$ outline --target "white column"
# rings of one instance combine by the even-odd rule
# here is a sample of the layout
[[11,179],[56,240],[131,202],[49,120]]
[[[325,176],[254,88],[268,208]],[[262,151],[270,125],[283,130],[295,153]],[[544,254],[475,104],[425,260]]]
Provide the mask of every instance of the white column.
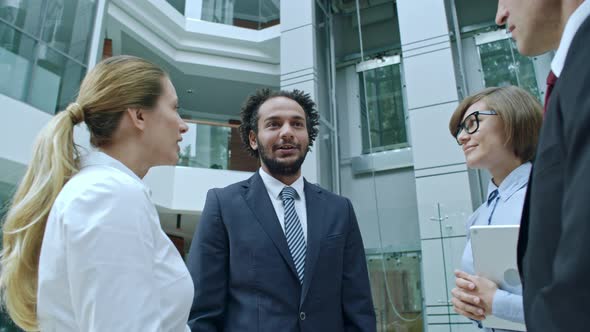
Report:
[[[281,32],[280,49],[281,53],[280,60],[281,80],[280,87],[284,90],[298,89],[310,94],[313,100],[317,102],[318,93],[315,27],[315,2],[311,0],[281,0]],[[319,182],[319,172],[318,163],[319,145],[316,139],[312,152],[308,154],[302,168],[303,174],[307,180],[313,183]]]
[[469,324],[458,325],[469,321],[456,315],[449,304],[451,290],[454,286],[453,269],[459,268],[465,241],[465,222],[472,210],[469,180],[464,158],[460,148],[448,132],[448,123],[451,115],[458,104],[457,82],[444,0],[397,0],[397,5],[410,121],[415,172],[423,263],[423,287],[425,302],[424,318],[429,331],[472,331],[473,327]]
[[107,2],[109,0],[97,0],[96,3],[95,19],[91,37],[89,54],[87,63],[88,67],[87,70],[89,71],[101,60],[102,56],[103,31],[103,27],[106,16]]
[[185,4],[185,17],[193,19],[201,20],[202,16],[202,6],[203,8],[202,0],[187,0]]

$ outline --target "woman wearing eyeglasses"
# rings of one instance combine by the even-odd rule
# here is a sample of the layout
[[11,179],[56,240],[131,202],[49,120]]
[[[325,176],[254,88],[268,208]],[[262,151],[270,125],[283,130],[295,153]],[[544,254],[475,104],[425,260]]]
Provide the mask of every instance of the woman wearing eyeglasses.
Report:
[[[521,217],[527,185],[536,148],[542,120],[542,107],[536,99],[523,89],[513,86],[488,88],[464,99],[457,108],[450,119],[449,130],[463,150],[468,168],[487,169],[492,176],[488,186],[487,199],[470,217],[467,222],[467,228],[476,225],[498,225],[519,224]],[[471,243],[468,236],[462,259],[462,269],[455,271],[456,286],[452,291],[452,303],[456,312],[477,322],[481,328],[480,322],[490,315],[503,319],[524,324],[524,318],[521,286],[497,285],[492,281],[483,277],[476,276],[474,270]],[[493,329],[498,332],[507,330]]]

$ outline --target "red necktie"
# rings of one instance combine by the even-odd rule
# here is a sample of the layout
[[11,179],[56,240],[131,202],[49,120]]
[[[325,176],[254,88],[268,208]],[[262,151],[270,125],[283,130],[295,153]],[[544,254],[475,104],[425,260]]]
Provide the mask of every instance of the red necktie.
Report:
[[544,110],[544,114],[547,112],[550,95],[557,80],[557,76],[552,72],[554,71],[550,71],[548,75],[546,83],[547,83],[547,86],[545,96]]

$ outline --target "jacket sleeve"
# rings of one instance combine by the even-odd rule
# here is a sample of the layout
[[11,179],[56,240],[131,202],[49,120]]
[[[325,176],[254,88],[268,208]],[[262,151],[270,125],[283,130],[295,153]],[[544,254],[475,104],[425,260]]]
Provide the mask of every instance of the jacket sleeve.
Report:
[[351,203],[347,199],[348,218],[350,225],[350,229],[347,235],[344,251],[344,264],[342,280],[342,309],[344,317],[344,331],[355,331],[372,332],[376,331],[376,319],[369,280],[365,253],[361,235],[354,210]]
[[187,264],[194,283],[194,298],[189,317],[189,326],[192,331],[206,332],[223,331],[224,318],[226,307],[226,298],[228,290],[229,256],[229,249],[227,232],[221,216],[221,210],[218,196],[214,188],[208,192],[204,209],[197,228],[195,232],[189,253]]

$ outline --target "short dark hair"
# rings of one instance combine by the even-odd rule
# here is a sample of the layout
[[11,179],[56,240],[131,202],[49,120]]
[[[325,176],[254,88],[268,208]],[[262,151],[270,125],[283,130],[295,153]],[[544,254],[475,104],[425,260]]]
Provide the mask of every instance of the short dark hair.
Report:
[[246,100],[243,105],[241,111],[241,118],[240,133],[243,144],[246,150],[253,156],[257,158],[260,157],[258,151],[251,148],[249,141],[249,134],[251,130],[258,134],[258,112],[261,105],[268,100],[277,97],[286,97],[298,103],[304,110],[306,117],[306,124],[309,140],[309,147],[311,147],[319,132],[319,116],[316,105],[308,94],[300,90],[286,91],[284,90],[276,91],[266,88],[257,91]]

